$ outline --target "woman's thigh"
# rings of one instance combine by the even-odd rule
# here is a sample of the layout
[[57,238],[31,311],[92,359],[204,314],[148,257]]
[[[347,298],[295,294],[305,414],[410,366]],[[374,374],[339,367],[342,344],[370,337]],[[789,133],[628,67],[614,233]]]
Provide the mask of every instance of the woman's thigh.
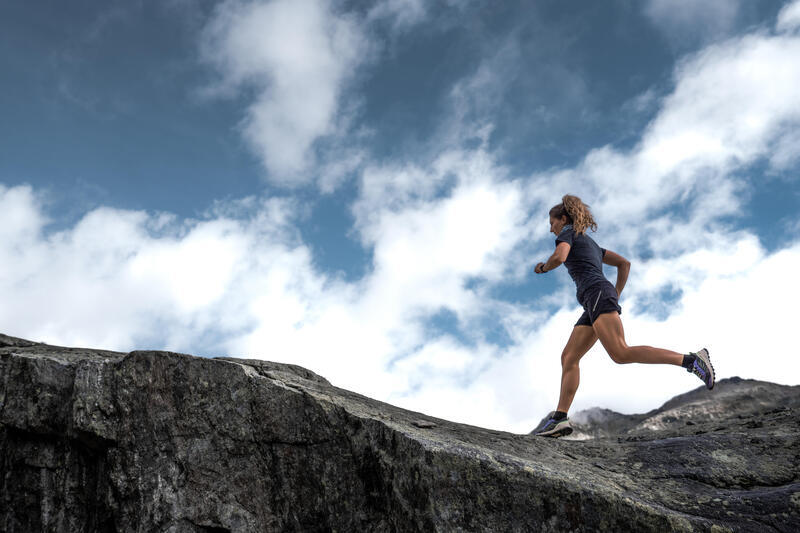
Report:
[[617,312],[604,313],[597,317],[593,325],[594,331],[599,339],[604,348],[609,354],[613,358],[621,354],[627,347],[624,335],[624,331],[621,319]]
[[576,363],[588,352],[598,339],[596,332],[591,326],[575,326],[562,353],[562,365],[567,362]]

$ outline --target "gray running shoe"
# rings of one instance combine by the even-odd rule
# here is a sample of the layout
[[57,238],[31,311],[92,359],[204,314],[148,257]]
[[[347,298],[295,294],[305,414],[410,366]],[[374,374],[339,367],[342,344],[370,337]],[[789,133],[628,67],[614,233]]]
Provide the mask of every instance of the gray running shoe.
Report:
[[703,380],[708,390],[713,389],[715,381],[715,375],[713,367],[710,361],[709,351],[705,348],[704,348],[696,353],[692,352],[689,353],[695,356],[695,360],[691,367],[687,369],[688,372],[693,373]]
[[569,435],[574,431],[568,417],[561,420],[556,420],[552,417],[554,413],[551,413],[543,426],[539,430],[538,428],[531,433],[536,436],[541,436],[555,438]]

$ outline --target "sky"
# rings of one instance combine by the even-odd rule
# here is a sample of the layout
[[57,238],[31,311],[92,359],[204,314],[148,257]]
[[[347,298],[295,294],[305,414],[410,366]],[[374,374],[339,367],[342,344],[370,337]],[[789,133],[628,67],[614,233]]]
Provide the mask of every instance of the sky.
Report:
[[[599,226],[592,238],[633,262],[620,302],[627,341],[685,352],[708,348],[719,379],[733,376],[800,385],[800,353],[795,342],[800,295],[800,0],[611,0],[604,2],[449,0],[209,0],[0,2],[0,332],[50,344],[119,350],[158,349],[208,356],[244,356],[301,365],[352,391],[405,408],[477,426],[527,434],[558,403],[560,354],[581,311],[565,267],[537,276],[532,268],[554,251],[547,212],[566,194],[576,194],[590,207]],[[702,383],[673,365],[615,365],[598,343],[581,361],[581,383],[570,413],[593,407],[641,414]],[[605,276],[615,283],[616,270],[606,265]]]

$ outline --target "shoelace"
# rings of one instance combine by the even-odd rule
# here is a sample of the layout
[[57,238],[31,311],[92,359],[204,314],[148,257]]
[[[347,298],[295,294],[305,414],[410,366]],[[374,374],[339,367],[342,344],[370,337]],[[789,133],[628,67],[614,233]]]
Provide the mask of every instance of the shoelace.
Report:
[[706,370],[702,368],[701,364],[698,364],[697,359],[694,363],[693,367],[694,367],[693,373],[695,374],[702,379],[705,380],[707,374]]
[[560,421],[553,418],[550,418],[543,428],[539,431],[544,431],[546,430],[553,425],[557,425]]

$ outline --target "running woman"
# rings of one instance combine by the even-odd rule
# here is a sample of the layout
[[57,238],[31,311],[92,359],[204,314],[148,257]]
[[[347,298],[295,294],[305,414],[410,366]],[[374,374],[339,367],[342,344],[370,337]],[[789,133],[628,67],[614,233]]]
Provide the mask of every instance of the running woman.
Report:
[[[579,361],[599,339],[604,348],[614,362],[621,364],[631,363],[669,364],[683,367],[703,380],[708,389],[713,389],[715,377],[707,349],[685,354],[648,346],[628,346],[625,341],[618,300],[627,280],[631,263],[619,254],[602,248],[586,233],[587,228],[596,231],[597,226],[588,207],[577,196],[565,195],[560,203],[549,210],[550,231],[557,236],[555,253],[544,263],[538,263],[535,268],[536,274],[544,274],[564,264],[577,287],[577,300],[585,310],[575,325],[561,356],[562,374],[559,403],[542,428],[533,432],[540,436],[559,437],[571,434],[572,430],[567,414],[579,385]],[[617,267],[616,287],[604,277],[602,263]]]

